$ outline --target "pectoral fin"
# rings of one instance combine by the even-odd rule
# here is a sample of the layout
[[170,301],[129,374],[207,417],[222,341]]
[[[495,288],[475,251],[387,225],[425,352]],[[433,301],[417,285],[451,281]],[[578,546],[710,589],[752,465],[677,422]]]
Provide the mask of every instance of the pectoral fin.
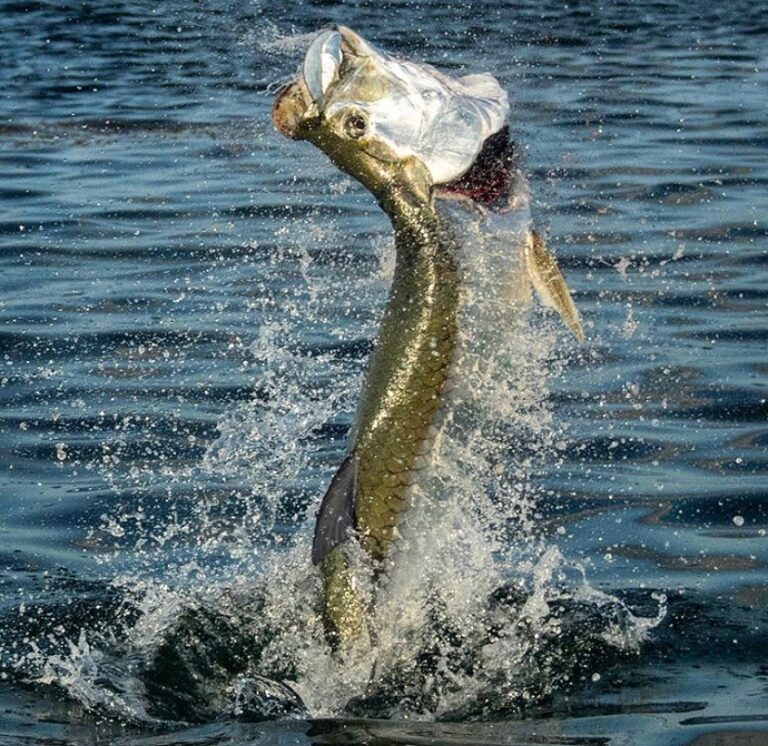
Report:
[[529,237],[526,248],[526,260],[528,273],[532,284],[541,302],[545,305],[557,310],[566,326],[570,329],[579,341],[584,341],[584,335],[579,315],[564,279],[554,258],[547,250],[543,240],[535,231],[531,231]]
[[349,530],[354,526],[354,502],[357,485],[357,460],[353,452],[342,463],[331,483],[322,501],[316,522],[312,550],[312,562],[316,565],[323,561],[332,550],[347,539]]

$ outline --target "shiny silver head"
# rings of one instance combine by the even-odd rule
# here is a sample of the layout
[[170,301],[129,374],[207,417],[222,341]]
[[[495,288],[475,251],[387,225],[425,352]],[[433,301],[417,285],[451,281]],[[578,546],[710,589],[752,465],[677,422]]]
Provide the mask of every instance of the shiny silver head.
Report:
[[434,184],[444,184],[456,179],[469,169],[487,138],[502,128],[509,112],[508,96],[490,74],[479,74],[455,78],[442,73],[431,66],[402,60],[380,51],[348,28],[340,27],[319,33],[308,50],[300,74],[291,91],[291,106],[276,106],[275,123],[285,135],[298,136],[303,122],[316,119],[333,125],[339,136],[358,143],[370,156],[390,161],[415,157],[425,165]]

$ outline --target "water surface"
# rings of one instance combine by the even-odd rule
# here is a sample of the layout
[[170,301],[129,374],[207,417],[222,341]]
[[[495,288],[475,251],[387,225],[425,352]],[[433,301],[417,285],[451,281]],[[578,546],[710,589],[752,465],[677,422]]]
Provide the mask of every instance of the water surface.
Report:
[[[768,13],[760,2],[545,3],[359,2],[197,3],[0,2],[0,395],[2,399],[0,545],[0,743],[583,743],[705,743],[716,734],[765,742],[768,632],[767,283]],[[330,23],[345,23],[384,47],[453,72],[491,70],[511,94],[515,135],[524,149],[537,209],[585,320],[588,342],[579,348],[541,311],[509,353],[509,380],[492,384],[501,415],[483,443],[501,465],[497,504],[498,584],[493,601],[507,647],[491,649],[481,635],[458,643],[455,633],[476,623],[435,613],[417,660],[367,689],[329,662],[307,608],[317,589],[306,560],[314,506],[341,458],[363,368],[386,292],[392,250],[389,227],[371,199],[308,145],[285,142],[268,122],[273,92],[292,75],[313,32]],[[470,551],[453,556],[454,603],[465,610],[485,562]],[[459,460],[477,482],[488,463]]]

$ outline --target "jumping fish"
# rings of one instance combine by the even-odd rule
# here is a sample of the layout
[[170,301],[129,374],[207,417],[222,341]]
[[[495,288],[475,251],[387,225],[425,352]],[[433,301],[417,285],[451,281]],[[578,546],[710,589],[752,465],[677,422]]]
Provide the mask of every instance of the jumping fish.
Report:
[[490,73],[451,77],[430,66],[401,59],[381,51],[349,29],[341,26],[320,32],[311,44],[297,78],[279,92],[271,115],[278,132],[292,139],[309,141],[326,154],[337,167],[364,184],[390,219],[395,233],[396,261],[390,294],[364,380],[356,420],[345,457],[319,507],[312,549],[312,562],[321,566],[324,585],[324,617],[329,639],[335,648],[347,649],[368,633],[369,608],[358,588],[351,548],[361,547],[375,574],[381,570],[397,534],[399,517],[415,494],[449,409],[454,405],[454,365],[467,332],[463,327],[462,307],[473,302],[465,287],[467,257],[500,245],[492,272],[509,293],[502,301],[524,305],[532,285],[543,303],[556,309],[578,340],[584,339],[580,319],[558,266],[532,225],[527,184],[507,124],[510,107],[506,93]]

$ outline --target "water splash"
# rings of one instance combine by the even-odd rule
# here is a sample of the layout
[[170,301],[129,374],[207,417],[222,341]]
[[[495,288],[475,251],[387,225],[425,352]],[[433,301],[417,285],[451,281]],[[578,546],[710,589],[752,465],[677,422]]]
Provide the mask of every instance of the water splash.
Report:
[[[363,368],[393,265],[390,242],[376,239],[369,257],[343,251],[333,224],[311,227],[312,243],[306,242],[307,222],[279,229],[279,248],[259,266],[264,293],[252,302],[259,328],[240,350],[256,381],[253,398],[222,414],[217,435],[196,465],[171,472],[151,466],[118,474],[109,461],[109,478],[147,493],[137,505],[105,514],[95,542],[112,542],[101,558],[121,601],[114,615],[97,626],[84,623],[76,640],[63,634],[14,658],[16,671],[25,678],[58,685],[88,707],[140,721],[200,721],[224,715],[246,719],[344,714],[431,719],[482,718],[521,713],[622,655],[632,654],[664,614],[639,618],[619,599],[591,588],[580,565],[566,560],[536,520],[536,478],[562,439],[547,400],[547,376],[564,362],[554,354],[558,335],[544,322],[523,316],[494,327],[493,344],[467,344],[461,364],[460,407],[444,431],[426,489],[401,527],[402,542],[384,582],[366,591],[376,597],[373,644],[366,654],[340,661],[327,646],[320,610],[320,579],[308,561],[314,506],[342,453]],[[270,290],[279,280],[293,292],[277,299]],[[479,328],[474,340],[487,339]]]

